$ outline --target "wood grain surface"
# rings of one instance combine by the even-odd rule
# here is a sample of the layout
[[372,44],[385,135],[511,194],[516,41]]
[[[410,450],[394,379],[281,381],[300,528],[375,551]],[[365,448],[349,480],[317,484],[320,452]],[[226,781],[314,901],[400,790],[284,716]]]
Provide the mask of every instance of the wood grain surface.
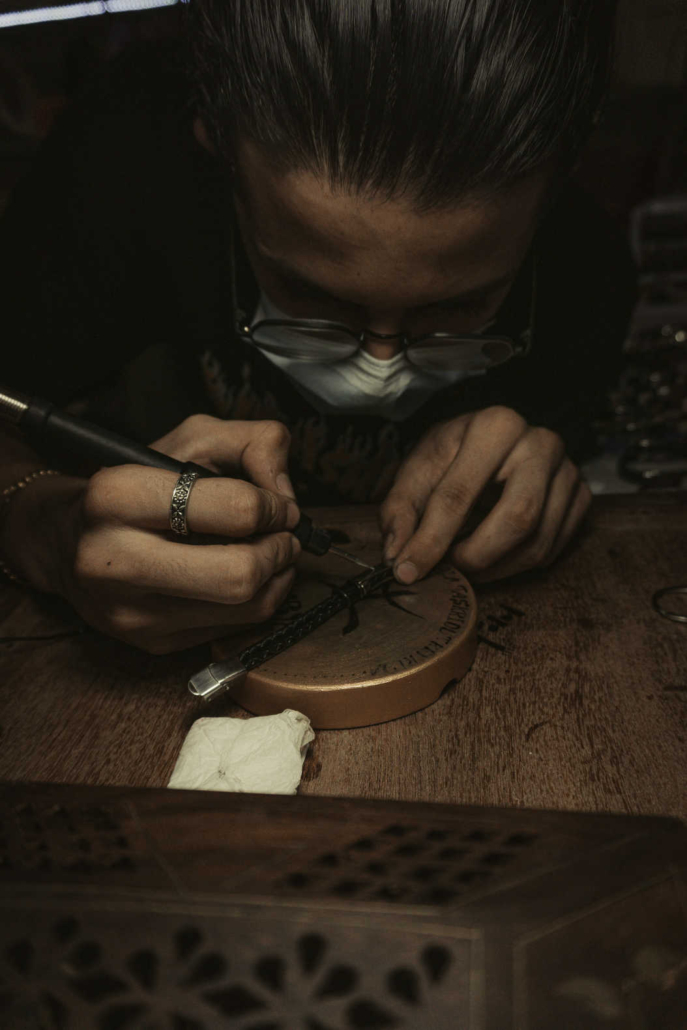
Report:
[[[683,494],[598,498],[589,525],[572,550],[549,570],[478,590],[481,641],[472,670],[429,708],[394,722],[360,729],[318,732],[306,762],[300,793],[370,798],[676,815],[687,819],[687,625],[664,620],[651,609],[651,595],[663,586],[687,582],[687,495]],[[166,783],[191,722],[200,715],[246,715],[228,700],[203,709],[186,691],[186,679],[208,660],[207,648],[163,658],[149,656],[90,632],[62,641],[0,643],[0,779],[161,787]],[[58,633],[66,628],[65,613],[49,599],[37,598],[8,585],[0,590],[0,636]],[[339,528],[357,543],[376,535],[374,512],[369,508],[314,512],[320,524]]]

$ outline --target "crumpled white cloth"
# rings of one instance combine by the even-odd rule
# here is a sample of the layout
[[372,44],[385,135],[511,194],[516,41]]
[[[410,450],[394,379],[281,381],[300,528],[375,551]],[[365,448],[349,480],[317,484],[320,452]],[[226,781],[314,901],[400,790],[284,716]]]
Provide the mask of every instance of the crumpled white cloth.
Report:
[[275,794],[295,794],[301,778],[303,765],[309,744],[315,736],[309,719],[301,713],[288,709],[277,715],[254,717],[246,720],[234,718],[200,718],[193,724],[183,744],[169,783],[169,788]]

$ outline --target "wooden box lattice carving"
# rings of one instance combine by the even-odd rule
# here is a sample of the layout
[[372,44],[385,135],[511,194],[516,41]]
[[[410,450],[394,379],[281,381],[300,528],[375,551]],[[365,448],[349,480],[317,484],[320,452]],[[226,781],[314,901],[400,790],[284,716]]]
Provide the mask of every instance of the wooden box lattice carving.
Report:
[[687,1024],[687,923],[684,892],[685,830],[668,820],[339,800],[5,784],[0,790],[0,1025],[2,1029],[195,1030],[351,1030],[393,1027],[423,1030],[608,1030],[682,1030]]
[[324,850],[295,871],[274,880],[274,891],[296,897],[306,891],[308,896],[350,898],[410,904],[445,905],[481,887],[492,885],[501,872],[507,871],[512,875],[531,866],[534,859],[531,848],[536,847],[537,835],[533,833],[500,833],[472,827],[467,822],[460,827],[430,828],[418,824],[394,823],[386,826],[377,833],[359,838],[338,851]]

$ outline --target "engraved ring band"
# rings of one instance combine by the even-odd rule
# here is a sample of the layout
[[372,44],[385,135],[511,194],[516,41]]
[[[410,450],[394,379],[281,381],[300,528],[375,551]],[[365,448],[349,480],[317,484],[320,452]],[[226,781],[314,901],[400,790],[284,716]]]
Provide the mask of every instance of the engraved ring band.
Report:
[[169,522],[171,530],[177,535],[186,537],[190,535],[186,519],[186,510],[190,493],[195,482],[199,477],[197,472],[182,472],[177,481],[172,495],[169,513]]

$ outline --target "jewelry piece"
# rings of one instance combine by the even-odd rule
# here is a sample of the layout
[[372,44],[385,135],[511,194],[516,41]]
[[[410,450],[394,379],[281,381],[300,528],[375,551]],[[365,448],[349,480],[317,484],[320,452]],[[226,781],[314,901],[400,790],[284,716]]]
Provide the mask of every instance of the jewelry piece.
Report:
[[[2,507],[0,511],[0,530],[7,516],[11,498],[16,493],[24,489],[37,479],[46,476],[62,475],[60,471],[52,469],[38,469],[28,474],[17,482],[3,489],[0,495],[2,499]],[[16,584],[24,586],[29,585],[26,581],[11,570],[4,561],[0,560],[0,571],[7,579]]]
[[7,504],[9,497],[21,489],[23,489],[39,477],[63,474],[57,470],[44,468],[35,470],[27,475],[17,482],[7,487],[2,490],[2,496]]
[[198,473],[192,472],[182,472],[178,479],[173,492],[170,506],[169,517],[170,528],[176,534],[182,536],[190,536],[186,520],[186,509],[191,490],[195,482],[199,477]]
[[683,594],[687,595],[687,586],[671,586],[659,590],[655,592],[652,598],[652,605],[655,611],[664,617],[673,621],[683,623],[687,623],[687,614],[683,614],[679,612],[665,608],[659,603],[662,598],[672,595]]

